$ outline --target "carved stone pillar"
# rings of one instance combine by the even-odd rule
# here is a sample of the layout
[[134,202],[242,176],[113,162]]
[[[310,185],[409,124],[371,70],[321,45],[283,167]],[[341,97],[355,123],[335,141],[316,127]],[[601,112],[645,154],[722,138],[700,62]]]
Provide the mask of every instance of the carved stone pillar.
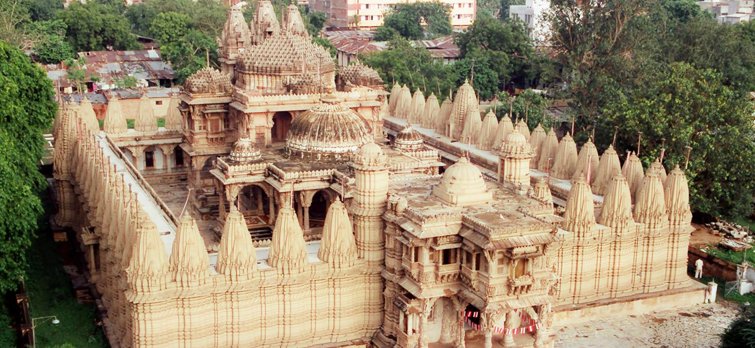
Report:
[[310,220],[309,209],[311,205],[312,201],[313,193],[306,191],[300,191],[299,194],[299,199],[303,213],[303,221],[302,228],[305,232],[309,232],[311,227],[310,226]]
[[269,207],[269,219],[268,223],[272,225],[275,223],[276,215],[275,203],[274,194],[276,193],[271,193],[268,198],[269,202],[268,201]]
[[163,159],[163,164],[164,168],[162,169],[166,169],[168,172],[172,172],[172,170],[175,164],[173,162],[173,156],[175,149],[175,147],[171,145],[164,145],[160,147],[163,153],[164,158]]
[[492,348],[493,344],[492,340],[493,336],[493,329],[491,328],[485,328],[484,337],[484,347],[487,348]]
[[548,346],[547,342],[549,335],[548,329],[550,324],[550,316],[551,308],[550,304],[542,304],[539,309],[539,318],[540,326],[537,330],[535,337],[535,347],[537,348],[544,347]]
[[467,303],[461,300],[454,299],[453,297],[454,309],[457,314],[458,318],[457,325],[457,337],[456,348],[465,348],[465,325],[464,320],[465,310]]
[[425,332],[425,328],[427,325],[427,315],[423,310],[423,312],[419,314],[419,330],[418,347],[421,348],[427,348],[428,346],[427,338]]
[[514,310],[506,312],[505,326],[506,330],[504,336],[504,347],[515,347],[515,342],[513,336],[513,329]]
[[145,169],[145,155],[144,150],[147,148],[144,146],[134,146],[129,149],[131,152],[133,156],[134,162],[133,161],[134,168],[135,166],[137,170],[141,171]]

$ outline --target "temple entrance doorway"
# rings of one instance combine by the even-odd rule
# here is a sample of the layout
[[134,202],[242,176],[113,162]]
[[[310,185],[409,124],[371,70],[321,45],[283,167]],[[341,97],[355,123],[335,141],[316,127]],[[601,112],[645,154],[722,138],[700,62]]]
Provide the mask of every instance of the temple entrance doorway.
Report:
[[289,130],[292,119],[291,113],[287,112],[276,112],[273,117],[273,125],[271,131],[271,142],[281,142],[285,141],[288,130]]
[[269,219],[268,214],[270,210],[269,203],[269,197],[265,191],[260,186],[254,185],[244,187],[239,193],[237,200],[238,208],[244,217],[248,229],[254,240],[263,239],[270,237],[271,230],[268,223]]
[[175,167],[183,167],[184,165],[184,154],[183,150],[180,146],[176,146],[174,149],[174,162]]
[[331,200],[329,195],[323,190],[319,190],[321,191],[316,192],[312,199],[312,202],[309,208],[309,216],[310,228],[323,227],[325,219]]

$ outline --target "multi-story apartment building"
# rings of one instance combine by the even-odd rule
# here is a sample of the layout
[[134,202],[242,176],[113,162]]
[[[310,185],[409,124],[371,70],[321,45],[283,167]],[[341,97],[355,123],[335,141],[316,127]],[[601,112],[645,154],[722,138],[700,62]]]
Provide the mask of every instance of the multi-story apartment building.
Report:
[[755,6],[755,0],[706,0],[698,2],[702,9],[712,13],[718,22],[728,24],[733,24],[741,22],[745,22],[751,20],[755,17],[753,10]]
[[[339,28],[348,27],[362,29],[373,29],[381,26],[387,11],[397,4],[404,3],[415,2],[410,0],[311,0],[309,3],[310,8],[315,11],[319,11],[328,14],[328,25]],[[441,3],[448,5],[451,9],[450,17],[452,26],[456,29],[462,29],[467,27],[473,23],[476,15],[476,0],[442,0]]]

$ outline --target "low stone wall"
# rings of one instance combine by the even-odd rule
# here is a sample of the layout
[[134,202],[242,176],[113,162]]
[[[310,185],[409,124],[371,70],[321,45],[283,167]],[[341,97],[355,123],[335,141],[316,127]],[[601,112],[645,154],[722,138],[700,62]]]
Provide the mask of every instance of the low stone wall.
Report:
[[704,263],[703,268],[703,276],[710,276],[721,279],[725,281],[734,281],[737,279],[736,270],[737,268],[735,264],[724,260],[719,259],[709,254],[708,254],[696,247],[689,246],[688,259],[689,269],[694,272],[695,263],[698,259],[702,259]]
[[692,306],[703,303],[705,296],[706,286],[690,279],[687,286],[678,289],[630,296],[608,300],[597,301],[579,305],[565,305],[554,308],[554,323],[567,323],[571,325],[596,319],[595,318],[635,315],[639,315],[651,312]]

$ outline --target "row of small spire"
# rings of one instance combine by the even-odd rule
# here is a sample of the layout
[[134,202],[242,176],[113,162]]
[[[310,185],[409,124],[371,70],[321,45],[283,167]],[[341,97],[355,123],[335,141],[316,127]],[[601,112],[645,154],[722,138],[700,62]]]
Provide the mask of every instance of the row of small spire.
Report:
[[[128,129],[127,121],[124,116],[121,104],[120,99],[113,95],[108,101],[104,120],[102,130],[109,134],[120,134],[125,133]],[[64,112],[77,114],[85,127],[93,132],[100,131],[100,125],[92,104],[87,97],[83,97],[79,104],[72,102],[67,102],[61,107]],[[141,132],[150,132],[158,130],[157,119],[154,113],[153,101],[145,94],[140,98],[137,115],[134,124],[134,130]],[[172,130],[180,131],[182,126],[181,116],[179,108],[179,100],[176,98],[171,98],[168,108],[168,113],[165,118],[165,129]]]

